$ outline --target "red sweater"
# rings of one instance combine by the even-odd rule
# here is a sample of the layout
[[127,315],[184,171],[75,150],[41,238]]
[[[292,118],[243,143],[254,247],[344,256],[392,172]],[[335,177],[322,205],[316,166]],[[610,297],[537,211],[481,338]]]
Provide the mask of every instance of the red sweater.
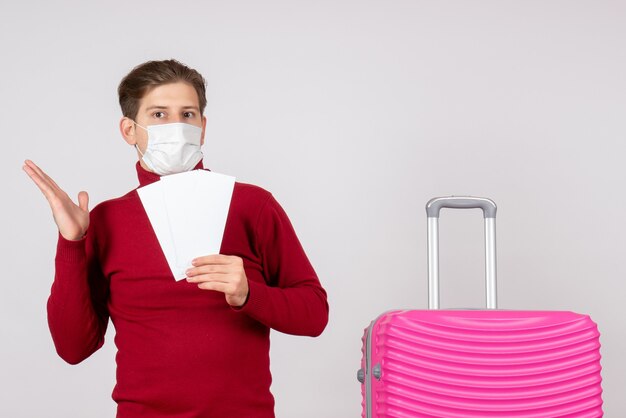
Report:
[[[237,182],[234,188],[220,253],[242,257],[250,289],[248,302],[240,309],[231,308],[221,293],[199,289],[196,284],[174,280],[135,188],[120,198],[105,201],[92,209],[87,234],[82,240],[70,241],[59,235],[55,265],[56,271],[48,303],[49,326],[58,354],[68,363],[77,364],[102,347],[109,317],[115,328],[117,382],[111,397],[118,403],[117,418],[151,417],[204,418],[221,418],[274,417],[274,399],[270,392],[269,347],[270,328],[289,334],[316,336],[322,332],[328,321],[328,306],[325,293],[284,211],[270,193],[259,187]],[[157,181],[160,176],[145,170],[137,163],[140,187]]]

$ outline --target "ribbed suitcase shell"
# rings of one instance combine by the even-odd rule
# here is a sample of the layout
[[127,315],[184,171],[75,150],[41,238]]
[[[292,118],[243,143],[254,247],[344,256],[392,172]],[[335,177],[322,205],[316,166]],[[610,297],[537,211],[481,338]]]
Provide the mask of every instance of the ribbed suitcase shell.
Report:
[[[484,417],[538,418],[557,417],[602,417],[600,348],[598,328],[589,316],[565,311],[451,310],[404,310],[384,313],[366,329],[363,339],[363,418],[395,417],[400,418],[414,417],[461,418]],[[378,366],[380,373],[378,379],[371,370]]]
[[[363,356],[359,379],[362,383],[364,418],[406,418],[410,417],[447,418],[501,417],[520,418],[582,418],[603,416],[599,334],[596,324],[586,315],[563,311],[517,311],[497,309],[495,229],[496,204],[490,199],[468,196],[452,196],[431,199],[426,206],[428,221],[428,252],[429,310],[390,311],[372,322],[365,331],[363,339]],[[439,310],[438,230],[439,214],[442,208],[465,209],[481,208],[485,219],[485,253],[487,310]]]

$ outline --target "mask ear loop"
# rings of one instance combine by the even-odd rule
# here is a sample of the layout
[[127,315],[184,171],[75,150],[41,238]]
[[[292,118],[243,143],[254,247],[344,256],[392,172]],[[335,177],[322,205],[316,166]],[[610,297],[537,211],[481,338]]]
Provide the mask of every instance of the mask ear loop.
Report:
[[[137,126],[143,129],[147,132],[148,132],[148,129],[139,124],[135,121],[131,119],[132,122]],[[142,153],[137,144],[136,142],[134,145],[135,147],[142,157],[143,160],[144,153]]]
[[139,148],[137,144],[134,144],[134,145],[136,149],[140,154],[143,160],[144,155]]
[[148,132],[148,129],[139,124],[135,121],[131,119],[136,126],[138,126],[143,129],[147,132]]

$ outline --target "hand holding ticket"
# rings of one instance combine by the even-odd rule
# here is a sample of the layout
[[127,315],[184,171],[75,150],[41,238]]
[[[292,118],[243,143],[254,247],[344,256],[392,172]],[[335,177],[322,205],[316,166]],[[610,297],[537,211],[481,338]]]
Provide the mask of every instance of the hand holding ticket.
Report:
[[194,258],[211,254],[219,254],[235,182],[234,177],[203,170],[196,170],[178,174],[163,176],[159,181],[138,189],[138,193],[173,275],[176,280],[184,279],[186,270],[191,267]]

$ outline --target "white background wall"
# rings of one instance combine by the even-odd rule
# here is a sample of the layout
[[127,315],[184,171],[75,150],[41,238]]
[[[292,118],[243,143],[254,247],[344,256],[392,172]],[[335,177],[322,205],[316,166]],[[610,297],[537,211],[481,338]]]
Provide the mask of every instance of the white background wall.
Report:
[[[382,1],[113,1],[97,4],[68,0],[53,2],[3,1],[0,6],[0,164],[2,187],[0,250],[3,274],[0,283],[0,417],[113,417],[115,406],[110,397],[114,381],[113,327],[104,348],[78,366],[69,366],[56,356],[46,325],[45,304],[52,280],[56,232],[47,203],[20,167],[26,157],[40,164],[74,197],[82,188],[90,192],[91,206],[136,187],[135,154],[118,133],[117,83],[133,66],[149,59],[176,58],[199,70],[208,80],[206,167],[270,189],[286,209],[329,295],[332,316],[326,332],[318,339],[273,334],[272,364],[278,417],[357,417],[360,413],[360,389],[356,379],[362,330],[379,312],[396,307],[426,308],[425,202],[434,195],[465,194],[492,197],[499,205],[498,231],[500,306],[515,309],[561,309],[589,313],[601,327],[605,410],[609,417],[626,416],[625,308],[626,302],[624,156],[626,149],[626,1]],[[482,303],[482,219],[478,212],[445,212],[441,218],[443,307],[479,307]]]

